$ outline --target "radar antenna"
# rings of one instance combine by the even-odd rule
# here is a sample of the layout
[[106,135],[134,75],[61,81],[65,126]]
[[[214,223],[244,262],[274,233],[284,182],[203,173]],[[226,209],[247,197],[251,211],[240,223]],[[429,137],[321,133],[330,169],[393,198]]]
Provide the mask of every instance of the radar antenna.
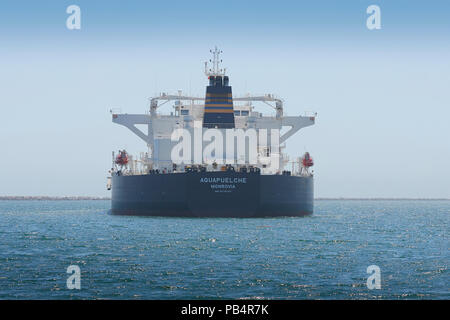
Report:
[[226,68],[222,69],[219,68],[219,64],[223,61],[220,58],[220,54],[224,53],[216,47],[216,45],[214,51],[210,49],[210,53],[213,55],[213,59],[208,60],[212,64],[212,68],[208,68],[208,63],[209,62],[205,62],[205,75],[209,77],[210,76],[224,76],[226,71]]

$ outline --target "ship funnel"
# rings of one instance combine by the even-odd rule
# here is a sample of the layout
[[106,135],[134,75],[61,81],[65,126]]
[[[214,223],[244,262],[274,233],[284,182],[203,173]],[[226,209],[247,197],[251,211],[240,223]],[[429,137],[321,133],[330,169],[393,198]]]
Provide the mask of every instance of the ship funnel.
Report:
[[225,75],[225,69],[220,69],[218,64],[222,61],[218,58],[221,52],[216,46],[215,51],[211,51],[213,55],[213,60],[210,60],[213,66],[208,71],[208,66],[205,62],[205,72],[209,80],[209,84],[206,88],[206,92],[204,112],[203,125],[204,128],[234,128],[235,126],[232,93],[232,89],[229,83],[229,77]]

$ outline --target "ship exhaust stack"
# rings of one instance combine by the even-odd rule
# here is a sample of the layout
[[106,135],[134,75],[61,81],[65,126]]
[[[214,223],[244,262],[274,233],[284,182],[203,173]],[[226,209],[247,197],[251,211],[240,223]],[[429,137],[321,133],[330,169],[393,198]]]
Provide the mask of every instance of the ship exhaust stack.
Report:
[[223,52],[216,47],[214,51],[211,51],[213,58],[210,62],[212,64],[212,68],[208,69],[208,64],[205,62],[205,74],[208,76],[209,84],[206,89],[205,105],[204,109],[203,126],[205,128],[234,128],[235,126],[232,93],[232,89],[230,85],[228,76],[225,76],[225,69],[219,69],[219,63],[223,61],[219,59],[219,55]]

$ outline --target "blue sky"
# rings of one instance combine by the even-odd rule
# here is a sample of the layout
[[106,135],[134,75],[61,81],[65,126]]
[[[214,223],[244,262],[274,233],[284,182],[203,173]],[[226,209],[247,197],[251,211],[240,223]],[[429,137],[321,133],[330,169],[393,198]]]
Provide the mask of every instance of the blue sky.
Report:
[[[180,88],[188,93],[203,95],[206,82],[203,72],[203,61],[209,58],[209,49],[218,44],[224,52],[223,58],[235,94],[254,93],[274,93],[284,98],[287,113],[294,116],[311,110],[318,111],[317,125],[302,130],[288,141],[288,152],[294,158],[309,149],[315,160],[316,197],[450,197],[450,128],[450,3],[443,1],[115,1],[2,1],[0,5],[0,106],[1,115],[0,143],[3,153],[0,162],[0,195],[108,195],[105,186],[112,151],[122,147],[135,154],[146,147],[123,127],[112,124],[108,110],[116,106],[129,113],[141,113],[147,109],[149,97],[160,91],[174,92]],[[366,27],[366,7],[375,3],[381,7],[381,30],[369,31]],[[67,30],[66,25],[66,7],[74,3],[81,7],[81,30]]]

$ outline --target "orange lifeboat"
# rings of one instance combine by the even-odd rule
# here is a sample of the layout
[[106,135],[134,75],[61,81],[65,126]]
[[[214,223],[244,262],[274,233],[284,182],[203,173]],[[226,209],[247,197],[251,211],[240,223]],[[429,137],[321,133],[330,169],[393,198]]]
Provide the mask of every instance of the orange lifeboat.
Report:
[[123,151],[119,151],[119,153],[116,157],[115,162],[116,164],[121,166],[125,166],[127,165],[129,160],[127,152],[124,149]]
[[310,155],[309,152],[306,152],[302,158],[302,166],[306,168],[312,167],[314,164],[313,160]]

